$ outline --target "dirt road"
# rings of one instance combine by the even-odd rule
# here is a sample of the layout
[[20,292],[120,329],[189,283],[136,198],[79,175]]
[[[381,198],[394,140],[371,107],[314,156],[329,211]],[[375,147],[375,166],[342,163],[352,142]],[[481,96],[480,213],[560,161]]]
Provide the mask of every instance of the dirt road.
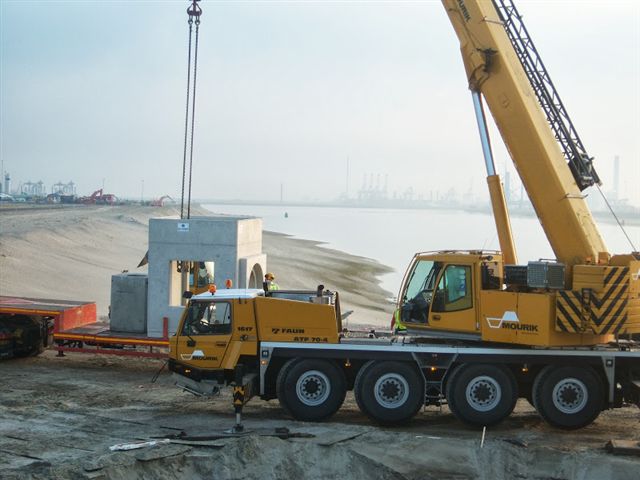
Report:
[[[193,445],[173,443],[126,452],[110,452],[109,446],[122,443],[166,438],[185,432],[190,436],[216,436],[234,423],[228,392],[213,400],[198,398],[174,388],[169,374],[164,370],[153,384],[152,379],[163,363],[159,361],[78,354],[57,358],[51,350],[38,357],[0,362],[0,478],[93,478],[116,479],[166,478],[279,479],[356,479],[367,478],[394,479],[610,479],[637,479],[640,463],[637,457],[614,457],[603,450],[607,439],[640,439],[640,414],[636,407],[604,412],[594,424],[577,432],[556,431],[543,423],[527,403],[521,400],[511,419],[487,431],[484,448],[480,448],[481,432],[462,425],[445,409],[426,408],[407,426],[390,429],[375,427],[359,412],[351,395],[330,423],[314,424],[291,421],[274,401],[252,400],[245,409],[246,436],[220,439]],[[314,436],[284,440],[269,436],[277,426]]]

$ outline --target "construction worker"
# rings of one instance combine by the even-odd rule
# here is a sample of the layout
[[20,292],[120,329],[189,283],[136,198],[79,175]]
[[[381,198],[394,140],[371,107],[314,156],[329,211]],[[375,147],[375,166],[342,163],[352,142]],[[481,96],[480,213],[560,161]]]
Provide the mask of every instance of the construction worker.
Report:
[[275,277],[273,273],[266,273],[264,279],[265,277],[264,285],[265,283],[265,290],[271,291],[278,290],[279,290],[279,286],[275,282]]
[[207,285],[213,283],[213,280],[206,267],[205,262],[199,262],[198,277],[198,287],[202,287]]
[[397,334],[402,335],[406,334],[407,328],[402,322],[401,315],[401,308],[399,307],[395,309],[392,317],[391,328],[393,334]]

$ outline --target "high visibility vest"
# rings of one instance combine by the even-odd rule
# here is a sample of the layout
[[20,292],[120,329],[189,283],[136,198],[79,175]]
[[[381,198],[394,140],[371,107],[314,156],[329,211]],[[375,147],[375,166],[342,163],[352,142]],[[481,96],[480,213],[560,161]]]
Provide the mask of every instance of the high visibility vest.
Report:
[[394,330],[395,332],[399,332],[406,331],[406,326],[402,323],[401,318],[401,308],[396,308],[393,315],[394,321]]

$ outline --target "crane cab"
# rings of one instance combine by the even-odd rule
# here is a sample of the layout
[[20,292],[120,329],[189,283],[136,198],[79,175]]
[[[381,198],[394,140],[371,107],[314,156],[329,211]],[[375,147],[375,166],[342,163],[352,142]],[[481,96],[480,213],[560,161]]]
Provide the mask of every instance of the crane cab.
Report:
[[182,317],[175,335],[170,338],[170,370],[184,377],[200,382],[226,383],[233,380],[235,368],[241,364],[249,371],[257,371],[259,365],[258,352],[259,342],[337,343],[341,326],[341,319],[338,293],[319,288],[315,290],[287,290],[267,291],[256,289],[224,289],[191,296]]
[[[511,284],[504,271],[513,266],[504,267],[501,253],[484,251],[446,252],[417,253],[408,269],[401,287],[395,316],[396,328],[405,330],[414,335],[537,346],[562,346],[605,344],[614,337],[587,325],[580,330],[569,331],[564,325],[570,306],[567,299],[577,298],[581,293],[567,290],[516,285]],[[574,323],[581,323],[580,319],[569,319]]]
[[476,339],[481,339],[481,328],[479,316],[479,284],[485,287],[500,285],[502,258],[498,252],[434,252],[416,254],[403,281],[398,301],[397,320],[399,325],[418,332],[428,331],[437,336]]

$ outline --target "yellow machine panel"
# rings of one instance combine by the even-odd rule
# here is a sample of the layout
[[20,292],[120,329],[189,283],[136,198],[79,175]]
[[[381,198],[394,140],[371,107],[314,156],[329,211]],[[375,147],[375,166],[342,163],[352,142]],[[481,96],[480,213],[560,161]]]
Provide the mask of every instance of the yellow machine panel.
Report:
[[240,356],[244,355],[251,356],[257,355],[258,343],[257,329],[255,324],[254,309],[254,304],[252,299],[245,299],[242,298],[233,300],[233,327],[231,340],[224,357],[222,368],[229,370],[234,369]]
[[259,297],[255,299],[256,319],[261,341],[290,342],[338,343],[338,334],[336,312],[333,305],[309,303],[283,299]]
[[524,293],[488,290],[483,290],[481,294],[481,303],[482,307],[481,318],[482,340],[488,341],[538,346],[565,346],[590,345],[609,342],[613,337],[606,335],[595,335],[591,333],[574,333],[560,332],[555,329],[556,307],[556,294],[552,292],[544,293]]

